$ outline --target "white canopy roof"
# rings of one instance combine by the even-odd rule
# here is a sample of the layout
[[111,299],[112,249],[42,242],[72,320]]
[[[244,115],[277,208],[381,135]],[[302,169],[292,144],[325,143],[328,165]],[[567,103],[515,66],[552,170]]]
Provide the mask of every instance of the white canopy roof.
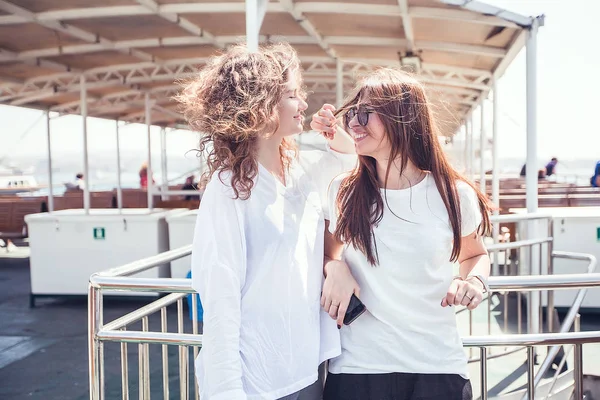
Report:
[[[188,76],[201,67],[209,55],[245,38],[245,2],[237,0],[214,1],[198,0],[55,0],[0,0],[0,103],[49,110],[67,114],[79,114],[81,110],[80,94],[82,76],[86,81],[88,115],[134,122],[144,122],[144,98],[147,93],[153,101],[152,124],[174,126],[183,122],[171,97],[179,90],[174,80]],[[309,93],[309,112],[314,112],[324,102],[335,102],[338,59],[342,70],[345,91],[360,73],[379,65],[399,66],[404,56],[417,55],[421,62],[420,79],[429,88],[446,135],[452,135],[472,108],[478,104],[490,89],[493,77],[500,77],[524,44],[527,31],[535,20],[476,1],[466,0],[349,0],[341,2],[306,0],[272,0],[269,4],[260,31],[262,41],[286,40],[293,44],[299,53],[305,70],[305,80]]]

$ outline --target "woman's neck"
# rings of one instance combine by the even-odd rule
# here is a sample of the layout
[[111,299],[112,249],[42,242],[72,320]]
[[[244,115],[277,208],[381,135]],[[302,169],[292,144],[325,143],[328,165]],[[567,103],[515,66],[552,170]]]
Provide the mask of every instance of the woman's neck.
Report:
[[282,139],[273,137],[267,138],[262,137],[258,139],[257,160],[259,163],[284,184],[285,184],[285,175],[280,153],[280,146],[282,142]]
[[424,177],[425,173],[414,165],[409,159],[403,173],[400,175],[400,167],[402,163],[401,159],[399,157],[391,164],[388,178],[386,183],[386,174],[389,160],[376,160],[376,168],[379,185],[382,188],[393,190],[405,189],[415,185],[421,181]]

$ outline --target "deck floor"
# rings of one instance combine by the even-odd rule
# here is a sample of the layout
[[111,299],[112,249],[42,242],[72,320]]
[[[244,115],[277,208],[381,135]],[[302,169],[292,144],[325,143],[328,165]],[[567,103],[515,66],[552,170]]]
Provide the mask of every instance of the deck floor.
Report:
[[[29,290],[30,286],[29,261],[26,250],[18,250],[5,255],[0,248],[0,399],[7,400],[39,399],[48,400],[88,400],[87,305],[86,298],[64,299],[38,299],[36,308],[29,308]],[[525,374],[523,364],[525,353],[521,352],[504,361],[494,360],[488,366],[490,395],[493,391],[502,391],[504,386],[519,386]],[[119,345],[110,344],[105,347],[106,365],[106,399],[121,398],[121,377]],[[105,321],[109,321],[142,306],[147,301],[132,300],[106,300],[105,305]],[[163,398],[160,353],[160,346],[151,349],[150,373],[152,398]],[[584,350],[584,373],[600,376],[600,345],[585,345]],[[178,351],[172,347],[169,351],[169,375],[171,398],[178,398]],[[131,365],[130,388],[130,398],[138,398],[137,346],[130,345],[128,350]],[[600,330],[600,315],[583,314],[582,319],[582,330]],[[474,313],[475,334],[485,334],[485,313]],[[474,392],[477,398],[479,383],[478,364],[471,364]],[[177,331],[176,310],[170,307],[168,314],[169,331]],[[503,321],[496,321],[494,330],[497,334],[502,330]],[[517,379],[510,385],[502,380],[510,374]],[[185,317],[185,331],[190,332],[190,321]],[[516,325],[511,320],[509,331],[514,331]],[[466,313],[458,319],[464,322]]]

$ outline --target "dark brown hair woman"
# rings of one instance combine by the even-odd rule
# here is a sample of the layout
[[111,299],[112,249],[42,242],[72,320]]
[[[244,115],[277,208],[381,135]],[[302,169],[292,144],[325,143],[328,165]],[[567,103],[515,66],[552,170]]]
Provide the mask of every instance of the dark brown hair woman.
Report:
[[[337,113],[343,116],[344,126],[354,139],[359,161],[356,169],[335,179],[329,188],[330,219],[326,240],[325,282],[321,301],[325,309],[341,328],[342,354],[330,362],[324,400],[341,399],[435,399],[461,400],[472,398],[467,369],[467,362],[451,305],[461,305],[473,309],[479,305],[486,290],[490,261],[481,237],[490,231],[488,200],[481,192],[451,166],[440,144],[434,115],[422,85],[405,72],[392,69],[379,69],[360,81],[354,93]],[[341,326],[352,293],[360,298],[367,310],[348,326]],[[458,263],[458,275],[452,271]]]

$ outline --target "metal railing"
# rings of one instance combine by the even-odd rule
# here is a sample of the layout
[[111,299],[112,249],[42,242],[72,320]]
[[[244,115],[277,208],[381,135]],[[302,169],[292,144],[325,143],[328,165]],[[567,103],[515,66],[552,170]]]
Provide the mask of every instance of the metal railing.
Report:
[[[128,344],[138,344],[139,395],[141,399],[150,399],[149,344],[162,345],[163,395],[165,399],[169,398],[169,379],[168,346],[179,346],[179,391],[182,399],[187,399],[190,393],[190,375],[188,346],[192,346],[195,359],[202,344],[202,336],[198,335],[197,300],[189,279],[158,279],[129,277],[134,274],[159,266],[191,254],[191,245],[93,275],[90,279],[88,306],[89,337],[90,399],[97,400],[104,399],[104,344],[114,342],[121,343],[122,399],[129,399]],[[523,292],[531,293],[543,290],[580,289],[559,333],[471,336],[464,337],[464,347],[480,350],[481,400],[487,399],[487,360],[491,359],[489,351],[503,347],[526,348],[529,362],[528,396],[533,400],[536,387],[551,364],[561,345],[575,344],[575,394],[581,394],[581,343],[600,343],[600,332],[567,333],[574,321],[585,294],[586,287],[600,287],[600,274],[592,273],[597,262],[593,256],[561,252],[552,252],[550,259],[556,257],[589,261],[587,274],[520,276],[498,276],[490,278],[490,287],[494,293]],[[105,290],[157,293],[171,293],[164,297],[106,324],[103,320],[103,294]],[[552,236],[490,246],[489,251],[507,251],[517,248],[539,246],[552,242]],[[183,298],[192,292],[192,327],[190,333],[184,333],[183,308]],[[533,370],[534,347],[552,345],[537,374]],[[177,304],[177,333],[167,331],[167,307]],[[532,215],[494,217],[494,222],[527,221],[534,219],[549,219],[544,215]],[[149,317],[160,312],[160,332],[149,331]],[[130,325],[141,322],[141,330],[130,330]],[[490,320],[490,307],[488,303],[488,333]],[[196,400],[199,396],[198,388],[194,384]]]

